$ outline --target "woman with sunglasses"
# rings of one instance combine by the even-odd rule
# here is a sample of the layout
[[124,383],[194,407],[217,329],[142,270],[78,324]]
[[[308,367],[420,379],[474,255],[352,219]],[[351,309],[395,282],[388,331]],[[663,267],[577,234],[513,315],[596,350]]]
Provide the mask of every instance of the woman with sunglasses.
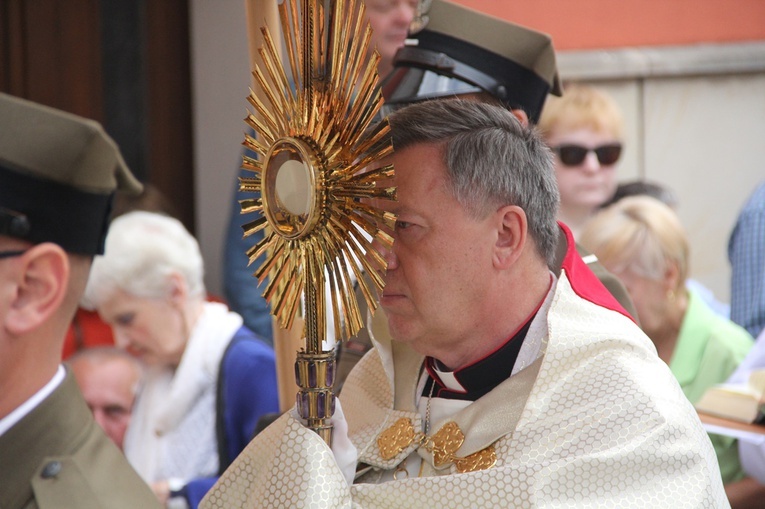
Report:
[[611,198],[617,186],[616,165],[622,152],[624,125],[620,109],[612,98],[600,90],[587,86],[573,84],[566,87],[562,97],[549,96],[538,125],[547,143],[555,154],[555,170],[561,198],[559,219],[570,227],[576,238],[586,222],[602,204]]

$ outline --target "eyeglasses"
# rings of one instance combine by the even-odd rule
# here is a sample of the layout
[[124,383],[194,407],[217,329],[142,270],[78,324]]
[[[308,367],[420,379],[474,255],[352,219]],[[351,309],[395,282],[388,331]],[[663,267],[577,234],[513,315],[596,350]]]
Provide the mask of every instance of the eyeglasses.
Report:
[[561,145],[553,148],[562,163],[566,166],[578,166],[582,163],[590,151],[594,152],[600,164],[606,166],[615,164],[619,160],[622,149],[622,144],[618,143],[612,143],[592,148],[571,144]]
[[0,259],[14,257],[23,255],[26,251],[27,250],[10,250],[8,251],[0,251]]

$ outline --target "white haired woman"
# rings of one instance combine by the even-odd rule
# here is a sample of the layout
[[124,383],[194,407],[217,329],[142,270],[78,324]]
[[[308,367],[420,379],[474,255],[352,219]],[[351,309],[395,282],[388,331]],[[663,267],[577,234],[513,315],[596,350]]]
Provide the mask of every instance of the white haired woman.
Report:
[[194,508],[213,482],[252,438],[259,418],[264,414],[279,411],[273,350],[243,325],[241,317],[220,303],[208,302],[203,281],[203,262],[197,241],[176,219],[150,212],[137,211],[120,216],[111,223],[103,256],[95,257],[85,298],[113,328],[116,343],[141,359],[147,366],[144,383],[135,405],[125,440],[125,454],[138,473],[151,484],[160,500],[167,502],[172,497],[183,497]]
[[[687,236],[674,211],[662,202],[650,196],[630,196],[622,199],[598,212],[587,224],[580,235],[579,243],[598,257],[599,261],[623,282],[635,305],[642,328],[654,343],[660,358],[668,364],[690,402],[694,404],[711,385],[725,382],[751,349],[753,340],[747,331],[730,321],[714,313],[702,300],[685,286],[688,270],[689,252]],[[726,488],[730,495],[728,483],[739,480],[744,477],[733,438],[711,435]]]

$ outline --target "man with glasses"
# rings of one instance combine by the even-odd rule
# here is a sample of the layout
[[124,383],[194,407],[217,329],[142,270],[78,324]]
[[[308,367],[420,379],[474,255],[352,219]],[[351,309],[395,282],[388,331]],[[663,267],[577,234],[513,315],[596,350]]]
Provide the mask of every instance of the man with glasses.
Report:
[[86,284],[93,255],[102,253],[112,195],[117,188],[139,191],[141,186],[127,168],[115,144],[96,122],[0,93],[0,507],[13,509],[36,507],[120,508],[159,507],[158,500],[96,423],[70,372],[61,365],[63,340]]
[[[557,71],[555,54],[550,37],[545,34],[483,14],[445,0],[433,0],[424,17],[424,29],[412,34],[404,47],[394,57],[394,71],[383,81],[382,88],[386,103],[384,109],[389,112],[404,106],[422,101],[455,97],[501,105],[509,110],[525,125],[536,125],[544,115],[546,104],[564,94]],[[607,289],[632,316],[637,319],[633,304],[622,284],[599,264],[594,256],[577,246],[580,254]],[[556,266],[560,267],[566,249],[565,240],[561,236]]]

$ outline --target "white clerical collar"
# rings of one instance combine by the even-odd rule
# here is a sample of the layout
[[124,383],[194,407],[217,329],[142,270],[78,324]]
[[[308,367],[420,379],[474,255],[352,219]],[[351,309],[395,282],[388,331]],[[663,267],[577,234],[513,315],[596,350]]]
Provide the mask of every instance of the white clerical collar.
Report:
[[453,371],[442,371],[439,367],[439,363],[435,361],[432,365],[432,369],[442,384],[450,391],[461,393],[466,393],[467,389],[459,382],[455,376]]
[[50,381],[31,397],[5,417],[0,420],[0,437],[4,434],[23,418],[33,410],[55,390],[63,381],[65,377],[65,368],[60,364],[58,369]]

